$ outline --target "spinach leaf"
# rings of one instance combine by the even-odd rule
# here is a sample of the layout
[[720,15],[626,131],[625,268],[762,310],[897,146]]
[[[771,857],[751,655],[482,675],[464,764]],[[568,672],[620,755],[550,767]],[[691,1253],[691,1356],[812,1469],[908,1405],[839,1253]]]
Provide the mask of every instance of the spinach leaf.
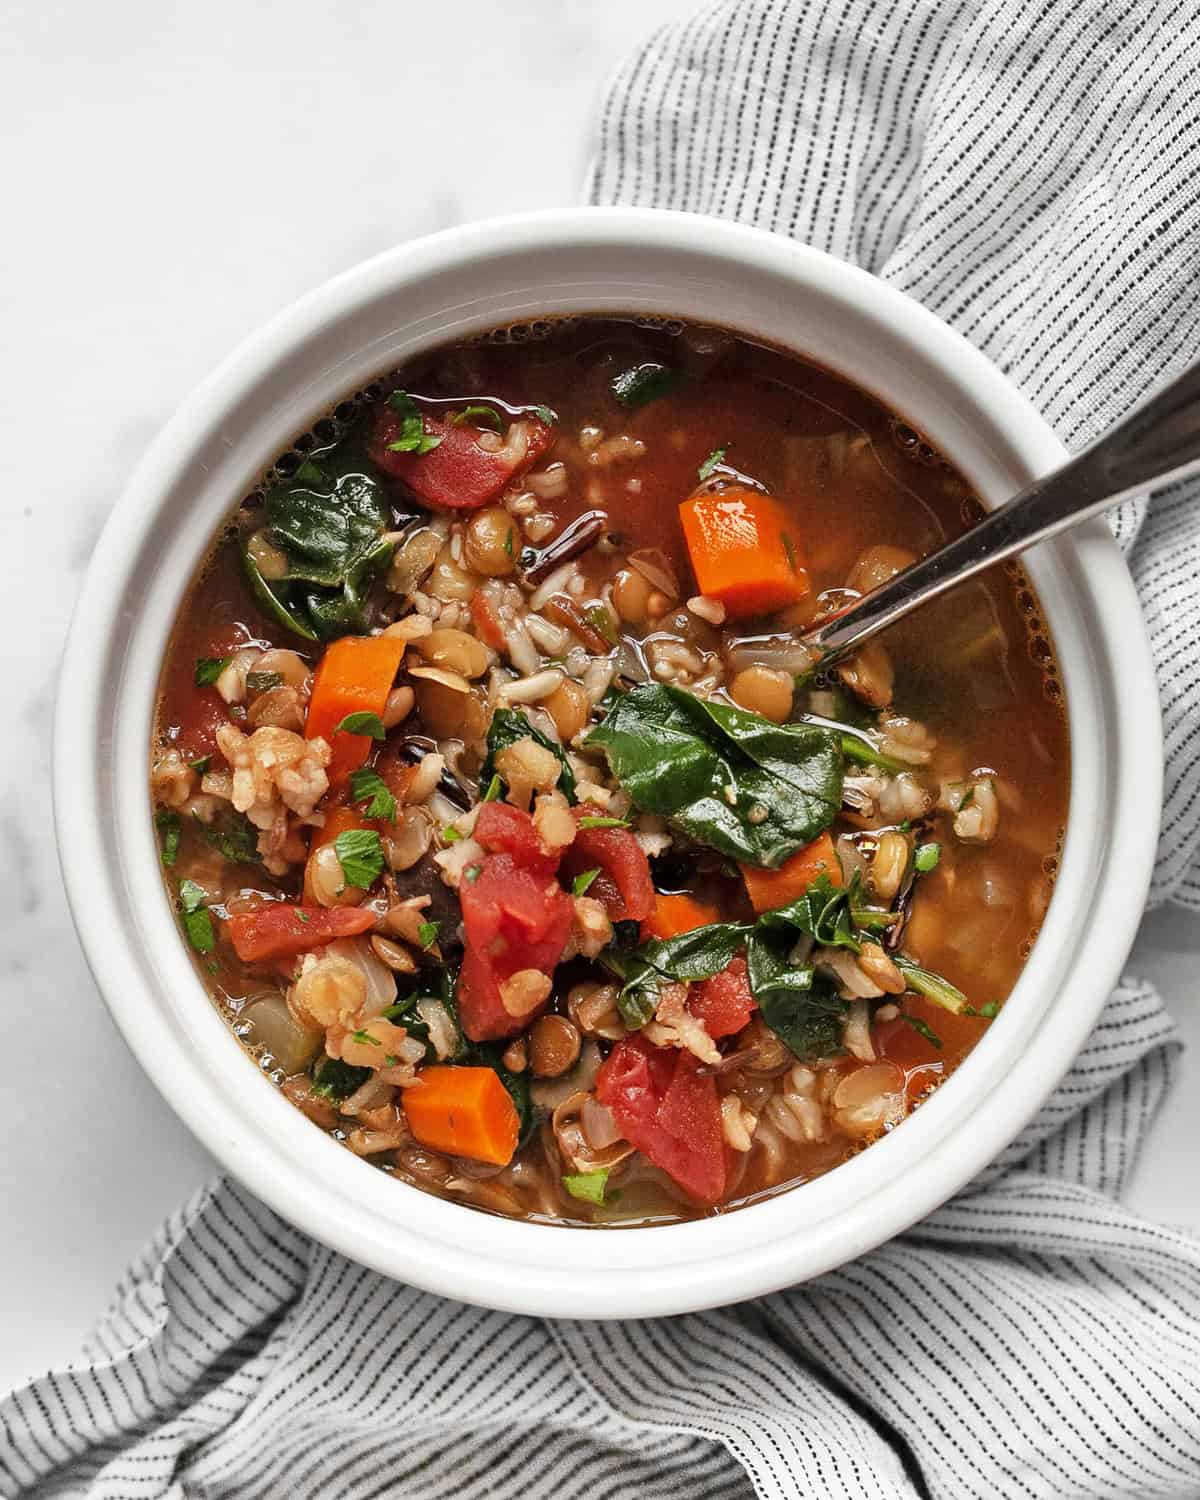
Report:
[[247,548],[243,550],[243,565],[254,596],[267,616],[308,640],[327,640],[366,629],[365,590],[371,579],[390,559],[393,545],[384,539],[391,518],[378,481],[364,472],[345,472],[327,479],[315,465],[305,464],[290,481],[274,486],[266,495],[264,511],[267,534],[288,560],[284,578],[267,580]]
[[234,863],[258,863],[260,858],[258,847],[258,832],[245,816],[231,810],[217,815],[211,823],[206,823],[193,812],[193,825],[196,832],[207,842],[219,851],[224,859]]
[[670,367],[654,361],[647,361],[623,370],[612,379],[610,388],[616,401],[627,410],[637,409],[668,394],[678,386],[682,379],[681,374]]
[[528,1072],[514,1073],[504,1066],[502,1058],[508,1042],[479,1042],[467,1044],[467,1051],[458,1061],[467,1065],[490,1067],[495,1071],[509,1093],[517,1110],[520,1126],[517,1150],[522,1149],[532,1136],[540,1120],[540,1112],[532,1102]]
[[216,939],[204,889],[191,879],[185,878],[179,884],[179,897],[182,910],[181,921],[190,946],[200,954],[207,955],[213,951]]
[[706,979],[723,970],[746,944],[750,929],[746,924],[724,923],[705,926],[665,939],[654,939],[631,951],[608,948],[600,956],[602,964],[623,981],[617,1000],[618,1009],[627,1026],[637,1030],[652,1018],[665,986],[670,983]]
[[339,1103],[347,1098],[372,1076],[372,1069],[351,1066],[339,1059],[324,1057],[314,1071],[312,1077],[312,1090],[315,1094]]
[[415,981],[416,987],[383,1012],[385,1018],[405,1028],[408,1035],[423,1043],[426,1048],[425,1063],[440,1061],[430,1040],[429,1026],[421,1011],[421,1001],[436,1001],[447,1013],[454,1028],[456,1043],[448,1061],[462,1061],[467,1047],[459,1022],[455,994],[457,975],[454,966],[441,965],[434,971],[425,970]]
[[639,808],[665,816],[694,839],[740,861],[773,869],[831,824],[841,803],[842,748],[839,734],[811,724],[778,725],[758,715],[699,698],[670,684],[643,684],[620,697],[589,735],[586,744],[604,749],[613,774]]
[[756,931],[776,931],[790,935],[793,945],[800,934],[810,935],[817,944],[827,947],[844,947],[855,953],[860,952],[861,944],[853,930],[851,914],[851,888],[836,888],[824,872],[809,884],[803,896],[786,906],[766,912],[757,920]]
[[481,768],[479,781],[480,787],[487,786],[496,775],[495,758],[499,752],[524,738],[531,738],[538,744],[554,753],[562,768],[556,784],[571,804],[576,802],[576,783],[562,746],[553,742],[530,722],[524,713],[510,708],[498,708],[493,715],[487,736],[487,755]]
[[161,809],[155,814],[155,826],[162,838],[161,853],[161,861],[164,867],[170,868],[174,865],[178,855],[181,833],[181,819],[177,812]]
[[756,994],[762,1019],[801,1061],[836,1055],[842,1051],[842,1024],[848,1005],[838,994],[834,982],[826,976],[809,970],[810,982],[808,987],[775,987]]

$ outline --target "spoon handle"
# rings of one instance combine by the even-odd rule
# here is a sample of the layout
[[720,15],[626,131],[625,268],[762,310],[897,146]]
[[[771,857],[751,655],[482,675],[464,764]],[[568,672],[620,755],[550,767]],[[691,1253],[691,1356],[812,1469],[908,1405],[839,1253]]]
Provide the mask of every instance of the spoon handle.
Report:
[[1195,364],[1147,399],[1066,464],[1037,480],[958,537],[907,568],[827,622],[804,634],[803,640],[821,667],[833,663],[917,608],[986,569],[1131,496],[1200,471],[1200,364]]

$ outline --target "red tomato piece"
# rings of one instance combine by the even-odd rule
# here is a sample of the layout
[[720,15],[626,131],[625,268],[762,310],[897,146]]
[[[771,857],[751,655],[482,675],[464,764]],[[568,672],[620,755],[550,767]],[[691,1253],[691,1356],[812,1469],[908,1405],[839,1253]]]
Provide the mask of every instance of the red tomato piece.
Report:
[[238,957],[248,963],[291,956],[316,948],[336,939],[358,935],[367,931],[374,925],[377,913],[358,907],[327,908],[298,906],[274,903],[250,912],[233,915],[228,920],[229,934]]
[[733,959],[723,971],[691,987],[687,1008],[703,1025],[714,1040],[735,1034],[744,1027],[757,1007],[749,986],[746,960],[740,956]]
[[[655,911],[655,894],[647,858],[633,834],[628,829],[608,828],[580,828],[574,841],[565,852],[562,864],[563,874],[572,878],[596,868],[601,872],[588,888],[587,894],[601,901],[612,921],[629,920],[642,921]],[[594,810],[579,806],[573,809],[577,820],[596,815]]]
[[369,454],[375,464],[404,483],[426,505],[452,510],[474,510],[497,498],[514,478],[527,469],[549,448],[554,436],[552,428],[534,416],[520,418],[525,430],[525,444],[507,442],[496,451],[480,446],[478,440],[485,430],[470,422],[454,423],[426,413],[422,415],[423,433],[442,439],[438,446],[423,454],[389,451],[389,444],[401,436],[402,418],[386,404],[379,408]]
[[504,632],[494,606],[488,595],[481,590],[477,590],[471,595],[470,610],[476,632],[483,641],[494,650],[503,651],[505,644]]
[[507,803],[489,802],[480,807],[474,829],[474,838],[492,853],[510,853],[520,866],[553,875],[557,862],[548,856],[541,843],[529,814]]
[[216,741],[216,731],[223,724],[230,722],[226,704],[214,687],[204,687],[191,690],[184,701],[174,741],[175,747],[189,760],[210,756],[223,760]]
[[719,1097],[714,1076],[698,1072],[700,1063],[691,1053],[654,1047],[638,1034],[619,1041],[597,1075],[596,1097],[610,1109],[625,1138],[695,1198],[708,1203],[717,1201],[725,1191],[726,1169]]
[[540,868],[524,868],[510,852],[487,855],[474,882],[464,877],[459,891],[464,925],[465,949],[458,993],[460,1017],[467,1036],[476,1041],[500,1038],[524,1029],[543,1007],[521,1017],[512,1017],[504,1007],[499,986],[519,970],[536,969],[549,976],[561,957],[572,925],[573,903],[554,878],[552,863],[543,858]]

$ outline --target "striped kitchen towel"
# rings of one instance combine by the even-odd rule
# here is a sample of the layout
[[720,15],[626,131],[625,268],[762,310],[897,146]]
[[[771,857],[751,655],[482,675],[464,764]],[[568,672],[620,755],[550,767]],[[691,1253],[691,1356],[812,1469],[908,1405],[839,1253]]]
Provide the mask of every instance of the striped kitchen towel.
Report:
[[[809,1496],[830,1500],[996,1497],[1194,1497],[1200,1495],[1200,1243],[1124,1211],[1118,1197],[1169,1079],[1175,1040],[1158,996],[1130,979],[1111,996],[1086,1050],[1036,1120],[977,1183],[900,1239],[818,1281],[738,1308],[638,1324],[553,1323],[485,1312],[393,1284],[313,1244],[231,1183],[214,1184],[174,1217],[132,1270],[80,1361],[31,1381],[0,1403],[0,1494],[274,1500],[527,1496],[531,1500],[647,1500]],[[1200,351],[1200,112],[1195,108],[1200,26],[1194,6],[1169,0],[735,0],[665,30],[620,72],[607,102],[593,181],[594,199],[710,211],[775,229],[864,264],[940,312],[1007,370],[1075,445]],[[1200,906],[1200,756],[1197,711],[1200,596],[1196,492],[1182,486],[1122,513],[1117,524],[1152,629],[1168,740],[1167,812],[1153,895]]]

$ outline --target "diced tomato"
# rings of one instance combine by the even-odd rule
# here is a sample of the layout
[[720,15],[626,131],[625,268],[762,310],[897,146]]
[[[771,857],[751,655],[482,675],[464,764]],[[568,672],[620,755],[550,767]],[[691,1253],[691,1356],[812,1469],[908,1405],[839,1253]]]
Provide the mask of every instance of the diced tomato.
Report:
[[561,957],[572,925],[573,903],[554,878],[552,862],[533,868],[523,867],[512,853],[488,854],[475,881],[464,877],[459,889],[464,927],[465,949],[458,990],[459,1011],[464,1030],[472,1040],[487,1040],[508,1036],[524,1028],[544,1007],[520,1017],[512,1017],[502,1003],[500,985],[520,970],[534,969],[550,976]]
[[228,920],[229,935],[239,958],[248,963],[296,955],[335,940],[364,933],[374,925],[378,913],[355,907],[326,908],[273,903],[251,912],[233,915]]
[[524,445],[507,443],[495,452],[477,442],[485,430],[470,422],[454,423],[426,413],[422,416],[423,433],[442,439],[436,447],[423,454],[389,451],[388,445],[401,437],[402,417],[385,404],[379,408],[369,452],[371,458],[381,469],[401,480],[420,500],[431,506],[452,510],[474,510],[497,498],[513,479],[523,472],[547,450],[553,440],[553,429],[536,417],[522,417],[526,440]]
[[491,648],[498,651],[503,650],[505,645],[504,631],[490,596],[482,590],[477,589],[471,596],[470,605],[471,616],[477,635]]
[[557,861],[548,857],[541,843],[529,814],[507,803],[491,802],[480,806],[474,830],[475,839],[492,853],[510,853],[520,866],[550,875],[554,873]]
[[[612,921],[628,920],[641,921],[650,916],[655,908],[655,893],[646,856],[632,833],[626,829],[610,828],[580,828],[564,856],[562,864],[563,874],[572,878],[596,868],[601,872],[588,888],[587,894],[601,901]],[[584,806],[573,808],[577,820],[596,815],[595,810]]]
[[698,1200],[709,1203],[717,1201],[724,1193],[726,1169],[719,1097],[714,1076],[700,1073],[698,1059],[687,1051],[655,1048],[638,1034],[618,1042],[597,1075],[596,1097],[610,1109],[625,1138]]
[[725,969],[706,980],[692,985],[686,1008],[703,1024],[713,1040],[736,1034],[744,1027],[757,1007],[749,986],[746,960],[740,956],[733,959]]
[[221,758],[216,739],[216,731],[223,724],[230,722],[227,705],[213,686],[190,690],[183,704],[174,745],[188,760],[211,756]]

